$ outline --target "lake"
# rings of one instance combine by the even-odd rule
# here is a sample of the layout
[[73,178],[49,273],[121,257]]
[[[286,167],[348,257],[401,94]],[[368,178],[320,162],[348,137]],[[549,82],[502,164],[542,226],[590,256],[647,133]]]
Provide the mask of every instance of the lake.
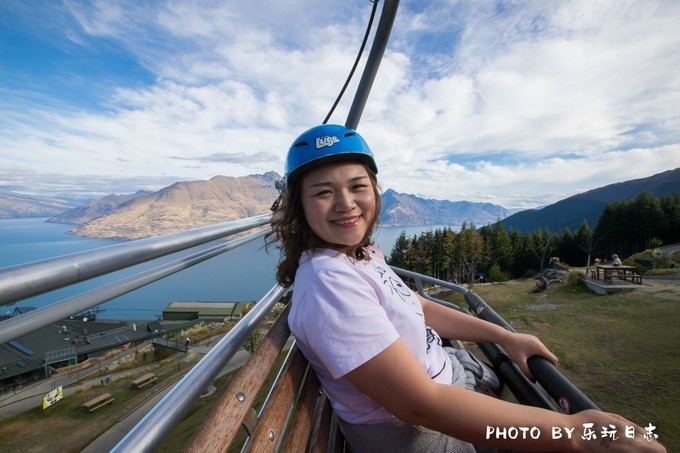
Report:
[[[273,250],[269,254],[263,250],[263,240],[256,240],[152,284],[112,300],[99,306],[105,311],[98,315],[102,319],[147,320],[156,319],[171,301],[258,301],[275,283],[274,271],[278,258]],[[36,261],[121,243],[115,240],[84,238],[67,234],[73,225],[46,223],[44,218],[0,219],[0,268]],[[140,271],[194,252],[193,250],[135,266],[127,269],[5,306],[0,306],[1,311],[12,313],[16,307],[41,307],[60,300],[77,295],[102,285],[116,281]],[[409,237],[431,229],[442,228],[442,226],[422,226],[418,227],[390,227],[380,228],[375,238],[377,245],[388,255],[401,232],[405,230]]]

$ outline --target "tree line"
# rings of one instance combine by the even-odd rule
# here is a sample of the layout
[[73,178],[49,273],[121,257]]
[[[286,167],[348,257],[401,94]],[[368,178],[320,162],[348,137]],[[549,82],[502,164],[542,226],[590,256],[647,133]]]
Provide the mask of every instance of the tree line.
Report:
[[590,266],[597,258],[606,261],[615,253],[623,258],[650,248],[680,242],[680,194],[666,195],[659,199],[650,193],[642,192],[629,201],[611,202],[604,210],[594,230],[585,219],[575,232],[568,229],[558,233],[545,228],[523,233],[513,228],[506,231],[501,221],[479,228],[465,222],[457,233],[450,228],[437,229],[408,237],[404,231],[397,239],[387,260],[391,265],[444,280],[471,284],[478,280],[497,281],[532,276],[548,266],[551,261],[558,261],[571,266]]

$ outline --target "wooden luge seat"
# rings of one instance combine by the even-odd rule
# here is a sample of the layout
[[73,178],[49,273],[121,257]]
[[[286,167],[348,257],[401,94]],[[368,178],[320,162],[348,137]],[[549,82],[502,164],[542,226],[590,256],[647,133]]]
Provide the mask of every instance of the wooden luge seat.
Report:
[[257,395],[275,366],[290,334],[287,323],[288,306],[253,354],[232,381],[213,411],[188,445],[186,451],[201,453],[208,451],[227,451],[235,440],[242,426],[249,436],[244,450],[256,452],[301,452],[305,451],[320,452],[344,452],[344,440],[338,426],[336,418],[316,375],[298,348],[294,344],[284,362],[261,410],[257,414],[253,407]]

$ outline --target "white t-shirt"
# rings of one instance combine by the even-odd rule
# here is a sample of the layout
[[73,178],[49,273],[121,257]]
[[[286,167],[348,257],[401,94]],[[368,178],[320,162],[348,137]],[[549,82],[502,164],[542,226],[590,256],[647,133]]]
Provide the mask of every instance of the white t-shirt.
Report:
[[396,420],[396,418],[346,380],[343,376],[378,355],[400,337],[407,345],[429,376],[438,382],[450,384],[452,379],[451,361],[441,346],[441,339],[434,330],[425,325],[421,303],[414,292],[390,269],[379,249],[372,246],[368,248],[371,260],[356,261],[333,250],[325,249],[303,254],[296,274],[291,309],[288,322],[300,348],[315,370],[338,415],[347,422],[355,424],[370,424]]

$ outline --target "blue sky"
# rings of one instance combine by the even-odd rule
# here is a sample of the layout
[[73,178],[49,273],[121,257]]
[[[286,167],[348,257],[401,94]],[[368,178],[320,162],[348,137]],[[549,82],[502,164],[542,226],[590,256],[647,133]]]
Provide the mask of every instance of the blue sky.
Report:
[[[3,0],[0,4],[0,189],[32,194],[92,196],[158,189],[180,180],[208,179],[216,175],[238,176],[282,170],[287,147],[298,134],[322,121],[341,87],[359,48],[371,7],[369,0],[132,1],[35,1]],[[645,177],[680,166],[680,3],[676,1],[573,1],[401,0],[391,40],[358,128],[377,156],[381,187],[429,198],[495,203],[510,208],[526,208],[552,203],[571,195],[616,182]],[[344,123],[354,93],[352,85],[330,122]]]

